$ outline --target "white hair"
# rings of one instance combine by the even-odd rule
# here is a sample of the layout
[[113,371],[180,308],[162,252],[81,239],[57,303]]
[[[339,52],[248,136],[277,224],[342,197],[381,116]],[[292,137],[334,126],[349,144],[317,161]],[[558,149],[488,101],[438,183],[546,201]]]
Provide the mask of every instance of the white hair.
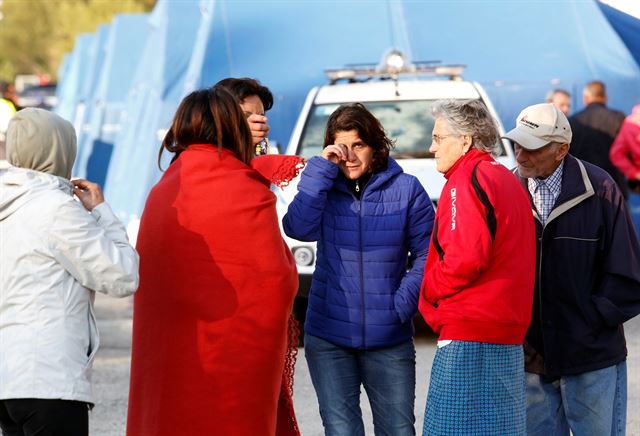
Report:
[[434,105],[432,111],[435,118],[442,118],[447,122],[451,130],[457,134],[472,137],[472,146],[480,150],[491,153],[495,153],[499,136],[497,125],[484,103],[479,100],[460,100],[449,99],[437,101]]

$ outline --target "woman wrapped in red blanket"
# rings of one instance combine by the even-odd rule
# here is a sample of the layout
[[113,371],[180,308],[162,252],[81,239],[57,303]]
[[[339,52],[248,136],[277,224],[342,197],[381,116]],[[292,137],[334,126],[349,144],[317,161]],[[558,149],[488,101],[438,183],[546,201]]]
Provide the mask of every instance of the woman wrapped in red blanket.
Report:
[[206,90],[195,91],[183,100],[160,149],[180,154],[149,195],[142,218],[137,245],[141,257],[140,286],[134,305],[133,347],[127,435],[294,435],[298,432],[288,391],[283,393],[283,375],[288,342],[288,321],[297,287],[296,268],[290,252],[280,234],[268,170],[282,171],[282,165],[290,165],[293,176],[301,161],[287,156],[280,162],[262,162],[262,173],[251,166],[255,150],[247,122],[235,97],[220,85]]

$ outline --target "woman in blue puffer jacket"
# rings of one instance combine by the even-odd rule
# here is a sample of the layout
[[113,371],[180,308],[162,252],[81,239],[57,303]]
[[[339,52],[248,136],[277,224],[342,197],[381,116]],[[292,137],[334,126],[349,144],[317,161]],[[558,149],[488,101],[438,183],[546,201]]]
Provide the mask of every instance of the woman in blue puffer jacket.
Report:
[[405,173],[389,154],[393,142],[387,137],[381,124],[361,103],[342,105],[329,118],[325,134],[323,155],[310,159],[298,185],[298,192],[283,219],[284,230],[288,236],[303,241],[318,241],[317,260],[310,291],[305,327],[305,354],[318,400],[326,435],[365,435],[359,403],[361,383],[365,388],[371,404],[376,434],[414,435],[415,363],[412,318],[417,311],[418,297],[434,216],[431,200],[416,178]]

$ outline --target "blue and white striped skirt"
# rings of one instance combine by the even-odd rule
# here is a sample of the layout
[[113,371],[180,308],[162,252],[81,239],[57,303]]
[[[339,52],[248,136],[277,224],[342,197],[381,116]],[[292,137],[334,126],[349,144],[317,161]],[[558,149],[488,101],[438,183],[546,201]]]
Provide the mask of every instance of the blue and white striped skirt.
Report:
[[525,384],[523,348],[518,345],[502,345],[477,342],[453,341],[449,344],[438,349],[433,363],[425,413],[423,436],[469,435],[488,436],[526,435]]

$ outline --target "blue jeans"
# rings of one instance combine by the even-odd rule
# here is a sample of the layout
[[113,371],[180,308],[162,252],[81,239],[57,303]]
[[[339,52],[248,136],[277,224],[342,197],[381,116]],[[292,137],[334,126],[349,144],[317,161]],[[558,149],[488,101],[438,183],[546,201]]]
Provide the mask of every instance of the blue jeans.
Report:
[[360,406],[360,386],[363,385],[369,398],[373,416],[375,435],[385,435],[394,436],[415,435],[415,418],[414,413],[415,391],[415,348],[412,340],[393,347],[373,350],[358,350],[340,347],[317,337],[307,334],[304,339],[305,355],[314,387],[317,395],[326,436],[364,436],[364,428]]
[[585,436],[625,435],[626,427],[627,377],[626,360],[616,365],[573,376],[565,376],[553,379],[535,374],[526,373],[527,428],[529,436],[568,436],[570,430],[574,435]]

